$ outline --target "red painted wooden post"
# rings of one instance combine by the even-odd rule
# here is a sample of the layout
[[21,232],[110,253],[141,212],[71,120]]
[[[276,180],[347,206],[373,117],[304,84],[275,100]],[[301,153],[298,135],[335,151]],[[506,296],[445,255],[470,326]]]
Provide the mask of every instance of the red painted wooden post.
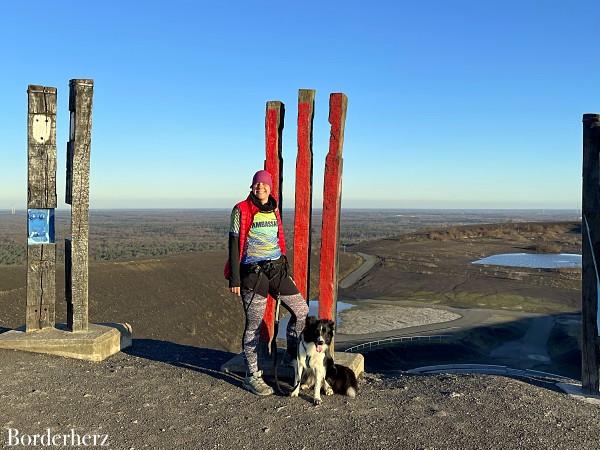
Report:
[[278,101],[268,101],[266,107],[265,129],[266,147],[266,158],[264,164],[264,168],[272,175],[273,181],[272,191],[271,195],[277,200],[279,206],[280,212],[282,208],[281,204],[282,196],[281,188],[283,177],[283,173],[282,168],[283,164],[282,153],[282,132],[284,124],[284,114],[285,110],[283,102]]
[[342,155],[347,104],[347,97],[342,93],[334,93],[330,95],[329,110],[329,120],[331,127],[329,151],[326,160],[324,183],[320,263],[319,302],[319,318],[334,320],[336,313],[338,262],[339,231],[342,183]]
[[312,145],[313,135],[312,131],[314,115],[314,108],[315,90],[300,89],[298,96],[298,121],[297,136],[298,150],[296,164],[295,199],[294,232],[294,253],[293,268],[294,280],[301,294],[308,301],[310,282],[310,273],[311,227],[313,159]]
[[[283,173],[282,144],[282,134],[284,123],[284,115],[285,111],[284,104],[279,101],[269,101],[266,105],[265,130],[266,149],[266,158],[264,162],[264,168],[272,175],[273,183],[271,194],[277,201],[280,212],[282,212],[282,185]],[[268,341],[273,337],[274,329],[275,301],[271,296],[268,296],[266,309],[263,318],[262,337]]]

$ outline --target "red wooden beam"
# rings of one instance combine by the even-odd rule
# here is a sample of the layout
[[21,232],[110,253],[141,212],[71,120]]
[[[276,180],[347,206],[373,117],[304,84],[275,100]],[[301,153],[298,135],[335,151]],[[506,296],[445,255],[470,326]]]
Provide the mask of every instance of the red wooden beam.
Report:
[[284,123],[284,114],[285,110],[283,102],[277,101],[268,101],[266,107],[265,127],[266,153],[266,158],[264,162],[264,168],[272,175],[273,183],[271,195],[277,200],[281,213],[282,194],[281,187],[283,178],[282,139],[282,134]]
[[[284,114],[285,110],[283,102],[278,101],[269,101],[266,105],[266,109],[265,124],[266,158],[264,162],[264,168],[272,175],[273,183],[271,195],[277,200],[280,213],[282,210],[282,185],[283,173],[282,144],[282,134],[284,123]],[[268,296],[266,309],[263,318],[262,330],[261,335],[268,343],[274,335],[275,300],[270,296]]]
[[329,107],[329,121],[331,125],[329,151],[326,158],[324,181],[321,243],[320,262],[319,301],[319,318],[334,320],[336,313],[338,262],[339,231],[342,181],[342,155],[347,104],[347,97],[342,93],[331,93]]
[[310,282],[310,265],[309,265],[311,245],[312,178],[313,174],[313,154],[312,149],[315,90],[300,89],[298,96],[298,119],[297,136],[298,150],[296,164],[295,199],[294,230],[294,255],[293,266],[294,280],[301,294],[308,301]]

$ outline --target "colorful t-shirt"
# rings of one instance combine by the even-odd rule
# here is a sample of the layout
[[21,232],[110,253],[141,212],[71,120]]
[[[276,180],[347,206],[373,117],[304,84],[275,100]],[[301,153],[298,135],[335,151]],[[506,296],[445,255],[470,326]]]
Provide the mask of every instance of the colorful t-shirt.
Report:
[[[265,212],[259,211],[255,215],[246,240],[246,245],[242,256],[241,263],[246,264],[253,264],[261,261],[278,259],[281,255],[278,239],[278,226],[276,216],[274,212]],[[230,234],[239,235],[240,221],[240,212],[238,208],[234,208],[232,213]]]

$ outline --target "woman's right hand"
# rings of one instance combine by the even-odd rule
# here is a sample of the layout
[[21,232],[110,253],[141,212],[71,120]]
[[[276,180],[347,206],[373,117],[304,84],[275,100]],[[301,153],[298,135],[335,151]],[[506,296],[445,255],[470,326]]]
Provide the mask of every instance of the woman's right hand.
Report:
[[240,287],[239,286],[237,287],[230,287],[230,289],[231,293],[232,293],[239,296],[241,295],[240,291]]

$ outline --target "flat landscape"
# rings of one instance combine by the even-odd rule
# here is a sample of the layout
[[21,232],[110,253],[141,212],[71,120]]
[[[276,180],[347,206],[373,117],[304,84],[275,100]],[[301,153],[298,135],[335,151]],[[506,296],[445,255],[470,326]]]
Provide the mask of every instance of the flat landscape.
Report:
[[[483,309],[500,312],[489,315],[489,321],[514,323],[521,313],[546,314],[578,314],[580,270],[553,270],[521,269],[471,265],[472,260],[502,252],[561,251],[575,253],[580,251],[580,232],[575,211],[493,211],[343,210],[341,224],[340,273],[342,278],[360,265],[366,254],[375,258],[374,266],[347,288],[339,290],[339,298],[357,306],[343,314],[340,341],[364,342],[386,328],[385,317],[393,317],[385,335],[396,335],[395,331],[466,315],[466,311]],[[97,322],[118,321],[132,323],[136,336],[233,351],[238,351],[243,322],[242,306],[228,291],[222,275],[229,218],[229,210],[116,210],[112,211],[92,211],[90,217],[90,318]],[[13,328],[23,324],[25,295],[25,213],[0,214],[0,296],[0,327]],[[65,321],[63,254],[63,240],[68,234],[69,215],[60,211],[57,215],[57,242],[59,261],[57,268],[57,321]],[[320,241],[320,213],[313,216],[313,250],[311,258],[311,299],[318,296],[318,253]],[[284,211],[287,240],[291,245],[293,218],[292,211]],[[403,308],[403,322],[385,309]],[[383,319],[374,324],[369,318],[374,314]]]
[[[90,260],[95,261],[129,260],[146,257],[150,258],[189,252],[201,252],[226,249],[229,225],[230,209],[167,210],[152,209],[148,210],[90,210]],[[342,252],[363,241],[410,233],[420,230],[458,225],[533,221],[578,220],[578,211],[526,210],[370,210],[350,209],[342,211],[340,230]],[[26,212],[18,209],[14,215],[7,210],[0,210],[0,266],[25,264],[26,255]],[[69,236],[70,213],[65,210],[56,210],[56,241],[58,245],[58,259],[62,260],[64,253],[63,240]],[[312,222],[313,249],[318,251],[321,229],[321,210],[314,210]],[[282,214],[287,240],[291,244],[294,215],[293,210],[284,209]]]

